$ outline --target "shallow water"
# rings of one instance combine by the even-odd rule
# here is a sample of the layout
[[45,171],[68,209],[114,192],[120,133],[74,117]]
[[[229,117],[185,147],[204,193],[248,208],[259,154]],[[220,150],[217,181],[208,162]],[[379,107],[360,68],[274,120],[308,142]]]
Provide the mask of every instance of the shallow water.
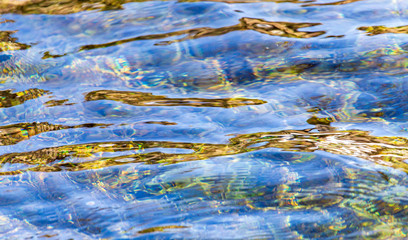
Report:
[[408,4],[401,0],[294,0],[170,1],[90,0],[86,1],[28,0],[10,1],[0,1],[0,162],[0,237],[6,239],[186,239],[362,239],[403,239],[408,235],[408,123],[407,91],[408,67]]

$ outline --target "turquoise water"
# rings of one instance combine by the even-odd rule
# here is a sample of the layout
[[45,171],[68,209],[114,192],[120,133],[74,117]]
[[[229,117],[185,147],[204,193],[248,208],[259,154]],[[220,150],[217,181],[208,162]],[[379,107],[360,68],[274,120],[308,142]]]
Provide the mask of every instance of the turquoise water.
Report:
[[408,4],[401,0],[357,0],[187,1],[81,1],[21,0],[0,2],[0,237],[4,239],[359,239],[402,239],[408,236],[408,188],[408,94]]

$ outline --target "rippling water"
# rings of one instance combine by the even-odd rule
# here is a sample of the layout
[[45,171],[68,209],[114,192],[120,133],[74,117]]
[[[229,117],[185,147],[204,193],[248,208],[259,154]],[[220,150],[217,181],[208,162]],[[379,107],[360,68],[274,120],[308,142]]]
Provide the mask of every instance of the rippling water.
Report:
[[402,239],[408,235],[408,94],[408,2],[401,0],[217,0],[212,1],[74,0],[1,0],[0,9],[0,237],[6,239],[268,239],[337,239],[341,238]]

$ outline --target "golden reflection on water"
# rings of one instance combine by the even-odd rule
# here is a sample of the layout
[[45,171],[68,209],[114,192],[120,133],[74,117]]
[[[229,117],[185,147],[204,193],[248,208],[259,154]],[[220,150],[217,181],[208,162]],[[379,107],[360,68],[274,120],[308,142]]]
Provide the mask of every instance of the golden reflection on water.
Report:
[[74,103],[69,103],[69,99],[63,99],[61,100],[50,100],[44,103],[47,107],[63,106],[74,105]]
[[[301,7],[324,6],[330,6],[343,5],[361,1],[364,1],[362,0],[344,0],[336,1],[325,3],[319,3],[318,0],[208,0],[212,2],[234,3],[254,3],[265,2],[286,3],[295,3],[302,4]],[[179,2],[201,2],[204,0],[179,0]]]
[[369,26],[359,27],[358,30],[361,30],[367,32],[369,36],[373,36],[376,35],[389,33],[398,34],[408,34],[408,25],[404,25],[404,26],[393,27],[379,26]]
[[[168,172],[161,173],[148,182],[139,181],[143,176],[153,174],[148,171],[138,171],[133,163],[156,164],[171,164],[186,161],[204,160],[215,157],[228,156],[269,148],[278,148],[285,151],[300,152],[324,151],[337,154],[354,156],[408,171],[404,161],[408,156],[407,138],[395,137],[381,137],[371,136],[368,132],[355,130],[347,131],[339,131],[327,126],[318,126],[314,129],[292,130],[235,135],[225,144],[149,141],[130,141],[93,143],[47,148],[29,152],[7,154],[0,156],[1,164],[21,164],[27,168],[0,172],[0,176],[18,174],[28,171],[49,172],[80,171],[107,168],[106,171],[87,171],[85,179],[76,181],[91,184],[110,197],[122,198],[126,201],[140,201],[126,189],[121,190],[126,184],[134,184],[132,190],[153,196],[165,196],[185,190],[198,191],[202,198],[190,199],[196,205],[204,198],[211,199],[210,208],[217,208],[229,201],[246,209],[258,211],[327,211],[326,208],[331,207],[351,211],[359,221],[358,227],[361,221],[373,221],[368,228],[376,230],[399,222],[393,216],[402,214],[408,210],[407,206],[402,203],[385,199],[372,199],[361,192],[366,189],[359,169],[345,169],[345,178],[353,182],[352,188],[337,180],[335,176],[328,177],[328,182],[310,186],[298,185],[298,173],[288,166],[313,160],[315,156],[308,154],[302,154],[286,160],[294,162],[280,166],[273,171],[281,176],[279,184],[272,186],[261,185],[249,190],[251,180],[239,177],[225,179],[221,182],[210,182],[205,178],[177,178],[173,181],[165,177]],[[182,225],[159,225],[138,230],[137,234],[147,234],[157,232],[167,232],[190,227]],[[323,226],[314,236],[327,233],[335,234],[335,232],[350,227],[348,223],[340,220]],[[375,182],[375,191],[386,190],[395,180],[380,172],[386,180],[386,183]],[[381,236],[395,235],[406,236],[397,228],[389,231],[381,231]],[[162,149],[170,149],[191,150],[187,153],[166,153]],[[298,226],[297,230],[304,234],[317,227]],[[125,165],[119,173],[107,169],[119,165]],[[186,206],[174,200],[173,204],[181,208]],[[247,170],[249,175],[254,170],[249,163]],[[116,153],[116,156],[103,156],[107,153]],[[35,184],[47,185],[40,181]],[[116,196],[114,191],[120,191]],[[155,178],[162,180],[156,182]],[[371,173],[366,173],[368,178]]]
[[196,98],[170,98],[165,96],[155,95],[150,93],[127,91],[101,90],[87,93],[85,97],[85,101],[108,100],[118,101],[120,102],[136,106],[181,106],[204,107],[216,107],[229,108],[241,106],[252,105],[257,105],[266,103],[266,101],[256,99],[238,98],[224,98],[218,99]]
[[[46,148],[30,152],[12,153],[0,156],[1,163],[17,164],[16,163],[27,165],[28,169],[0,173],[3,175],[18,174],[24,171],[38,171],[42,172],[65,171],[75,171],[104,168],[111,166],[140,162],[151,164],[163,163],[168,164],[180,162],[202,160],[215,157],[233,155],[268,148],[277,148],[287,151],[304,152],[325,151],[331,153],[356,157],[384,165],[408,171],[408,165],[404,162],[408,157],[408,139],[401,137],[385,137],[371,136],[369,132],[356,130],[338,131],[331,128],[324,127],[315,129],[297,130],[288,130],[276,132],[263,132],[238,135],[230,139],[228,143],[224,144],[196,143],[159,141],[126,141],[93,143]],[[187,153],[163,153],[159,148],[170,149],[182,149],[192,151]],[[119,153],[115,156],[105,157],[103,153]]]
[[98,10],[96,9],[106,10],[121,9],[123,4],[129,2],[139,2],[138,0],[134,1],[130,0],[85,0],[87,1],[79,0],[2,0],[0,3],[0,13],[2,14],[6,13],[29,14],[70,14],[83,11],[90,10]]
[[186,226],[171,225],[167,225],[165,226],[155,227],[144,229],[137,232],[141,234],[156,232],[163,232],[167,230],[168,229],[172,229],[189,228]]
[[28,139],[33,136],[46,132],[62,130],[67,129],[80,128],[103,127],[109,126],[109,124],[83,124],[72,126],[56,125],[45,122],[35,122],[31,123],[21,123],[8,125],[0,127],[0,145],[12,145],[17,143]]
[[7,108],[15,106],[22,104],[27,101],[30,100],[38,98],[50,92],[49,91],[35,88],[31,89],[28,89],[24,91],[16,92],[11,91],[13,90],[6,90],[0,91],[0,108]]
[[[123,4],[133,2],[146,2],[150,0],[72,0],[2,0],[0,3],[0,14],[8,13],[27,14],[69,14],[91,10],[118,10],[123,8]],[[314,6],[341,5],[355,2],[363,0],[343,0],[326,3],[319,3],[315,0],[209,0],[214,2],[235,3],[273,2],[278,3],[293,3],[304,4],[303,7]],[[179,2],[201,2],[204,0],[179,0]]]
[[[187,40],[196,39],[204,37],[217,36],[223,35],[235,31],[253,30],[267,35],[295,38],[311,38],[320,36],[326,33],[325,31],[298,31],[299,28],[311,27],[322,24],[318,23],[303,23],[281,22],[272,22],[261,19],[249,18],[240,18],[239,24],[230,26],[217,28],[203,27],[177,31],[161,34],[154,34],[146,35],[100,44],[83,45],[79,50],[80,51],[109,47],[135,41],[160,39],[177,36],[186,35],[185,37],[175,40],[159,42],[157,45],[167,45],[175,42],[179,42]],[[47,56],[52,58],[52,55]]]
[[31,47],[30,45],[18,42],[18,38],[14,37],[12,37],[13,34],[17,32],[18,31],[0,31],[0,52],[8,51],[21,50],[27,49]]
[[[112,195],[112,199],[119,199],[135,203],[135,205],[121,205],[128,210],[145,205],[155,205],[157,209],[151,212],[157,216],[161,213],[158,209],[166,209],[166,205],[152,199],[141,199],[140,196],[157,196],[162,197],[172,204],[171,206],[184,214],[183,218],[188,219],[187,211],[193,208],[192,214],[199,214],[209,210],[202,206],[198,209],[193,207],[200,201],[208,203],[208,208],[218,209],[220,215],[222,210],[233,205],[228,205],[228,200],[236,200],[233,206],[228,211],[251,211],[259,213],[270,210],[285,214],[299,210],[305,211],[304,218],[308,218],[312,212],[318,212],[331,218],[333,214],[328,213],[337,207],[335,221],[323,221],[315,225],[304,223],[295,228],[289,224],[294,225],[295,220],[291,222],[291,214],[286,216],[287,225],[281,227],[291,229],[293,236],[297,235],[299,239],[309,234],[317,238],[326,238],[328,232],[334,235],[343,231],[358,231],[361,226],[366,227],[364,232],[356,232],[363,237],[367,234],[375,231],[379,232],[377,236],[385,237],[406,236],[399,227],[402,219],[401,215],[406,215],[408,207],[403,200],[383,198],[377,192],[384,191],[386,196],[387,190],[395,185],[396,189],[388,191],[394,196],[400,193],[405,195],[405,191],[400,191],[404,186],[397,183],[385,173],[378,173],[386,180],[382,182],[377,175],[371,179],[366,177],[375,174],[375,170],[367,172],[352,168],[337,166],[337,162],[329,157],[322,160],[329,170],[327,184],[322,184],[312,178],[301,182],[307,177],[308,171],[297,170],[293,166],[304,161],[313,160],[316,154],[305,154],[304,152],[322,151],[335,154],[351,156],[388,166],[408,172],[405,161],[408,157],[408,139],[403,137],[384,137],[372,136],[369,132],[356,130],[340,131],[330,126],[333,121],[343,120],[335,114],[331,115],[330,101],[335,101],[328,98],[322,98],[321,103],[317,100],[309,104],[311,108],[310,112],[322,113],[327,109],[327,118],[312,117],[306,122],[317,126],[313,129],[290,130],[271,132],[259,132],[248,134],[238,134],[230,138],[228,142],[217,143],[200,143],[165,141],[113,141],[107,136],[101,142],[81,143],[81,144],[50,147],[32,151],[21,149],[18,145],[11,148],[6,147],[2,149],[19,149],[18,151],[0,156],[0,169],[1,181],[7,184],[6,179],[30,178],[28,182],[35,190],[32,205],[17,205],[11,199],[9,208],[13,208],[19,216],[18,217],[31,224],[33,214],[29,215],[20,215],[21,209],[29,208],[33,205],[41,209],[42,205],[40,201],[36,204],[36,200],[48,200],[42,197],[48,194],[61,210],[69,205],[68,210],[73,209],[69,216],[69,222],[75,222],[77,228],[87,227],[91,228],[93,223],[98,221],[96,225],[105,225],[104,212],[114,212],[120,209],[106,201],[109,206],[101,204]],[[387,48],[363,53],[367,57],[365,62],[359,58],[363,55],[355,56],[355,59],[336,62],[337,58],[327,59],[316,57],[317,61],[313,60],[313,56],[305,55],[303,59],[285,62],[275,56],[281,56],[285,57],[284,52],[297,48],[294,40],[277,46],[277,51],[272,55],[263,52],[263,48],[254,47],[258,53],[252,52],[254,57],[259,57],[252,61],[249,67],[256,77],[261,80],[262,84],[271,84],[264,79],[272,79],[277,81],[284,81],[290,76],[329,72],[330,77],[334,77],[336,72],[357,72],[361,70],[385,70],[390,75],[392,68],[398,68],[398,73],[406,66],[405,54],[404,50]],[[326,33],[322,31],[304,31],[298,30],[307,27],[317,26],[321,23],[297,23],[277,21],[269,21],[259,18],[243,18],[232,23],[236,25],[221,27],[208,27],[188,25],[190,29],[159,34],[141,33],[146,34],[128,39],[132,35],[121,35],[127,38],[118,37],[114,32],[106,31],[106,36],[113,36],[94,41],[84,41],[86,45],[79,47],[75,50],[70,49],[66,52],[104,48],[129,42],[143,40],[164,40],[155,45],[167,45],[187,40],[224,35],[236,31],[243,31],[252,30],[262,36],[268,36],[291,38],[316,38]],[[98,57],[90,55],[67,64],[64,68],[61,78],[58,71],[49,71],[56,76],[49,79],[39,77],[43,73],[37,69],[48,68],[39,65],[38,61],[32,62],[32,66],[27,66],[21,62],[16,65],[14,59],[19,59],[19,54],[34,51],[34,44],[31,50],[0,55],[0,60],[4,67],[0,76],[2,81],[11,81],[23,83],[19,77],[31,75],[38,76],[39,81],[50,83],[56,79],[62,82],[65,76],[69,76],[73,79],[89,79],[96,82],[99,76],[93,76],[90,72],[104,72],[104,77],[110,76],[109,80],[124,80],[126,84],[135,82],[140,83],[148,82],[149,78],[144,76],[154,75],[156,70],[160,73],[161,68],[151,69],[144,69],[143,65],[135,67],[140,63],[127,62],[127,57],[134,53],[116,58],[109,56],[104,67],[108,63],[120,63],[111,68],[97,68],[95,62]],[[242,163],[239,169],[224,167],[234,173],[214,177],[210,175],[201,174],[195,175],[188,175],[193,177],[185,177],[167,170],[165,166],[160,166],[164,171],[150,171],[157,166],[148,166],[142,164],[157,164],[168,165],[183,162],[190,162],[207,164],[211,161],[198,161],[224,156],[231,156],[274,147],[285,152],[300,152],[281,159],[284,164],[270,165],[273,172],[260,172],[253,163],[254,158],[249,158],[248,163]],[[119,102],[136,106],[145,106],[154,107],[158,106],[169,107],[179,106],[231,108],[236,107],[263,104],[267,102],[259,99],[235,98],[221,98],[211,99],[199,97],[176,97],[157,95],[147,92],[99,90],[85,93],[85,101],[100,101],[106,100]],[[0,13],[37,14],[69,14],[89,10],[112,10],[121,9],[124,3],[135,1],[95,0],[84,1],[78,0],[22,0],[16,1],[6,0],[0,2]],[[68,130],[83,131],[79,128],[105,127],[109,125],[101,124],[83,124],[71,126],[62,125],[45,122],[30,122],[35,120],[31,119],[26,123],[12,124],[0,127],[0,145],[13,145],[45,132]],[[164,73],[164,77],[157,80],[166,83],[182,82],[186,88],[190,80],[202,76],[192,74],[185,78],[180,77],[186,72],[190,73],[198,69],[205,73],[208,78],[221,80],[216,82],[223,87],[226,82],[227,73],[222,69],[230,66],[222,66],[221,61],[216,59],[206,59],[214,62],[188,61],[188,64],[196,66],[186,70],[184,63],[177,66],[182,70],[173,75],[178,79],[172,82]],[[15,92],[8,90],[0,91],[0,108],[8,108],[22,104],[29,100],[36,99],[51,92],[31,87],[32,88],[25,91]],[[98,200],[94,208],[87,208],[75,207],[73,202],[80,199],[57,199],[64,195],[81,196],[75,192],[80,192],[80,184],[81,180],[89,186],[96,186],[105,193],[104,198],[98,199],[91,188],[86,188],[89,199]],[[184,228],[188,229],[191,227],[183,223],[170,223],[166,225],[161,222],[147,226],[139,225],[135,227],[137,234],[162,233],[180,231]],[[19,42],[13,35],[15,31],[0,32],[0,51],[13,50],[24,50],[31,46]],[[351,4],[363,0],[344,0],[319,3],[322,1],[280,0],[271,0],[268,2],[285,3],[296,3],[303,7],[307,7]],[[52,113],[64,110],[60,106],[70,105],[63,88],[60,100],[51,100],[45,103],[46,109],[52,117],[60,117]],[[361,27],[360,30],[365,31],[370,35],[386,33],[408,33],[405,26],[390,28],[375,26],[373,27]],[[59,177],[78,185],[62,194],[51,187],[52,177]],[[262,180],[261,174],[266,174],[278,173],[279,183],[272,185],[252,183],[253,179],[247,176],[254,176]],[[47,45],[47,49],[40,52],[47,63],[55,61],[47,58],[62,57],[58,61],[70,60],[70,56],[62,58],[67,55],[63,50],[54,55],[47,51],[54,47]],[[181,203],[171,199],[170,193],[178,193],[185,189],[194,191],[198,189],[193,198],[184,197],[180,192],[180,198],[187,202]],[[382,117],[386,118],[386,113],[383,109],[377,108],[361,116],[366,121],[366,116]],[[170,128],[178,123],[163,121],[153,121],[143,122],[147,124],[160,124]],[[265,2],[260,0],[251,1],[241,0],[213,0],[220,2],[228,3]],[[350,218],[359,220],[350,222],[344,220],[349,216],[342,215],[344,209],[349,209],[355,216]],[[344,101],[344,111],[338,110],[341,114],[351,108],[349,104],[354,104],[353,99],[347,98]],[[353,91],[354,96],[358,96],[357,90],[361,90],[350,83],[349,91]],[[391,56],[391,54],[401,57],[388,60],[380,59],[383,55]],[[143,174],[152,174],[152,180],[142,181]],[[268,165],[268,159],[261,150],[262,160],[262,164]],[[110,88],[110,86],[92,85],[92,89],[87,91],[103,88]],[[303,46],[305,51],[315,48],[312,44]],[[82,173],[73,173],[69,171],[84,171],[84,177],[76,177]],[[171,59],[172,54],[166,54],[173,63],[177,63],[177,58]],[[244,69],[238,62],[234,71]],[[90,73],[86,75],[81,70],[80,65]],[[32,139],[27,145],[35,145],[36,139]],[[11,184],[26,184],[22,181],[17,180]],[[0,216],[2,222],[10,221],[6,217]],[[240,160],[238,156],[230,161],[236,163]],[[319,170],[312,167],[313,174],[318,174]],[[39,212],[45,219],[48,212]],[[374,190],[363,192],[372,185]],[[44,172],[60,172],[60,174],[48,174]],[[140,165],[150,170],[139,170]],[[193,166],[202,170],[201,165],[197,164]],[[62,214],[58,221],[65,222]],[[183,164],[167,166],[177,168]],[[222,51],[232,51],[227,46]],[[63,84],[72,84],[68,79]],[[210,217],[201,214],[201,219]],[[99,233],[105,230],[100,226],[95,226],[101,229]],[[53,222],[54,226],[62,226],[58,223]],[[181,46],[174,44],[167,48]],[[340,87],[333,83],[333,89]],[[106,168],[99,171],[89,171],[91,170]],[[61,186],[64,181],[54,184]],[[343,119],[350,120],[349,116],[345,116]],[[145,90],[152,86],[146,84]],[[51,235],[43,235],[43,237],[54,237]],[[188,0],[184,2],[195,2],[195,0]],[[170,41],[166,41],[168,37],[173,37]],[[23,196],[27,192],[32,190],[24,190]],[[384,102],[382,97],[377,102]],[[88,63],[86,57],[92,58]],[[246,77],[249,82],[254,79]],[[123,125],[115,122],[117,127]],[[127,189],[126,184],[133,185]],[[138,196],[137,191],[144,192]],[[55,139],[48,138],[47,142]],[[207,82],[207,78],[200,82]],[[218,164],[215,168],[222,168]],[[91,215],[98,211],[98,215]],[[112,126],[113,131],[118,129]],[[114,168],[119,165],[123,165],[119,168]],[[21,176],[7,176],[7,175],[20,175]],[[128,164],[130,163],[143,163],[141,164]],[[391,107],[397,106],[390,103]],[[339,106],[335,102],[333,106]],[[215,170],[213,174],[219,174]],[[53,203],[49,201],[45,205]],[[213,87],[208,89],[217,90]],[[348,184],[349,180],[354,182]],[[324,77],[322,81],[327,81]],[[8,111],[13,109],[3,109]],[[29,173],[30,171],[39,173]],[[15,190],[10,188],[10,192]],[[225,225],[230,223],[225,221]],[[84,105],[91,103],[85,102]],[[402,199],[407,196],[401,196]],[[119,89],[123,89],[121,85]]]
[[303,6],[307,7],[310,6],[330,6],[330,5],[334,6],[339,5],[343,5],[352,3],[362,1],[364,0],[339,0],[341,1],[337,1],[326,3],[310,3],[302,5]]

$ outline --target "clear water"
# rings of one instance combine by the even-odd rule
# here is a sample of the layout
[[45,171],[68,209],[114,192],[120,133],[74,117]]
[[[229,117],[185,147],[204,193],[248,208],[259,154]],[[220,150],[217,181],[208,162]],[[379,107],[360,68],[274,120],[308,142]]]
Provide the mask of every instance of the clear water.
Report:
[[408,44],[408,3],[402,0],[375,0],[169,1],[90,0],[86,1],[27,0],[11,1],[0,1],[1,22],[0,27],[0,236],[4,239],[351,239],[404,239],[408,233],[408,122]]

